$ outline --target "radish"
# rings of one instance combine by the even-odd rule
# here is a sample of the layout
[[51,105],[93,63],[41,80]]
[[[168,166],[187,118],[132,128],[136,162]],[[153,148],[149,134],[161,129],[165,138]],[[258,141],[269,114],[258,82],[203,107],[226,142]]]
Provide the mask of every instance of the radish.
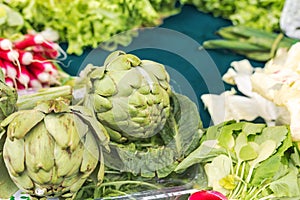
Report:
[[59,57],[60,53],[59,52],[56,48],[50,48],[52,49],[46,48],[40,45],[35,45],[37,46],[32,47],[32,53],[33,51],[35,55],[37,55],[48,58],[54,59],[58,57]]
[[29,64],[28,71],[34,74],[41,83],[49,83],[50,79],[50,74],[43,69],[42,68],[34,67],[37,65],[33,66],[34,63],[33,62],[30,66]]
[[12,50],[13,45],[11,41],[7,39],[3,38],[1,38],[0,41],[0,49],[3,50]]
[[24,49],[31,46],[35,46],[35,45],[43,43],[45,41],[44,37],[40,34],[35,34],[37,35],[31,34],[26,34],[24,39],[16,42],[14,42],[14,47],[18,49]]
[[0,59],[0,66],[4,76],[6,76],[6,68],[3,63],[2,59]]
[[37,62],[33,62],[28,66],[31,68],[36,68],[40,70],[41,71],[49,72],[56,71],[56,69],[54,65],[50,62],[41,62],[35,61]]
[[30,79],[29,86],[30,87],[35,89],[39,89],[43,87],[42,83],[39,81],[35,75],[28,71],[28,75]]
[[28,87],[30,80],[29,73],[26,68],[26,67],[22,65],[21,68],[21,70],[19,71],[17,71],[17,78],[18,82],[24,86],[25,88],[29,88]]
[[11,78],[7,77],[5,79],[6,84],[11,87],[14,87],[14,82]]
[[194,193],[190,196],[188,200],[228,200],[227,197],[220,193],[220,192],[208,190],[201,190],[203,191],[199,191]]
[[[19,41],[14,43],[14,47],[18,49],[25,49],[29,47],[32,47],[33,51],[35,51],[40,52],[41,48],[42,47],[44,51],[43,52],[51,58],[57,58],[61,52],[63,56],[66,57],[66,53],[62,50],[58,44],[49,39],[48,40],[43,36],[43,34],[27,34],[23,40]],[[47,35],[48,34],[44,34],[46,37]]]
[[20,50],[18,51],[19,53],[19,60],[20,64],[24,65],[28,65],[32,63],[33,61],[33,54],[30,52]]
[[17,75],[17,71],[15,65],[14,66],[11,62],[4,60],[3,61],[3,65],[6,70],[6,76],[12,79],[12,80],[16,80]]
[[5,60],[10,61],[14,63],[19,62],[18,60],[19,56],[19,55],[18,51],[14,50],[3,50],[1,51],[0,49],[0,58],[4,59]]

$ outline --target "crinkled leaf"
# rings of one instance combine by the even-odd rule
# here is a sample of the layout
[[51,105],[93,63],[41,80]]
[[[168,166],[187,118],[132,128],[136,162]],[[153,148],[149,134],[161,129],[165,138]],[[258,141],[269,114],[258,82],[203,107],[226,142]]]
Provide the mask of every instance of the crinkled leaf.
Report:
[[18,191],[18,188],[11,179],[9,175],[3,159],[3,155],[1,151],[0,153],[0,199],[3,199],[10,198],[14,193]]

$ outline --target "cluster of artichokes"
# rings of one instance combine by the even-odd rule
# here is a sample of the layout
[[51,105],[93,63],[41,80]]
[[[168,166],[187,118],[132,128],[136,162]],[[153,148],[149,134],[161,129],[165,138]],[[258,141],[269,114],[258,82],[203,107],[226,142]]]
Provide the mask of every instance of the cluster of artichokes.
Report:
[[[109,55],[102,67],[88,65],[76,79],[76,85],[71,87],[73,91],[85,91],[84,97],[78,101],[76,96],[72,99],[62,97],[44,100],[40,93],[36,104],[27,105],[25,109],[17,104],[25,98],[30,100],[30,95],[18,97],[15,90],[6,86],[3,77],[0,81],[1,98],[0,105],[1,128],[0,141],[0,170],[3,178],[7,174],[8,179],[4,181],[0,180],[0,198],[8,198],[15,190],[20,189],[34,198],[60,197],[73,199],[80,188],[97,167],[97,176],[99,185],[104,177],[104,162],[103,151],[110,152],[108,144],[111,141],[125,142],[148,138],[154,135],[162,129],[170,113],[170,102],[171,88],[169,82],[169,76],[163,65],[152,61],[142,60],[132,54],[116,51]],[[10,191],[2,192],[10,187]]]

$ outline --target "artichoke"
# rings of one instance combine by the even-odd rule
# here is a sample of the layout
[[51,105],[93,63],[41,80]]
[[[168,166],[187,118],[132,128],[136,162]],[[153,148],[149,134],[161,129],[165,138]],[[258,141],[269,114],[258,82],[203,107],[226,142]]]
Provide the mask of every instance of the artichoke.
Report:
[[83,84],[86,94],[83,100],[84,106],[92,108],[95,112],[98,119],[107,129],[110,135],[112,140],[133,139],[148,138],[159,132],[163,127],[170,113],[170,100],[171,88],[169,83],[170,79],[168,74],[163,65],[153,61],[147,60],[141,60],[134,55],[119,51],[115,51],[106,58],[104,65],[100,67],[89,64],[81,73],[76,85],[81,88]]
[[0,71],[0,121],[2,120],[12,113],[16,110],[16,104],[18,96],[16,90],[13,88],[7,85],[5,82],[4,74],[3,73],[1,69]]
[[103,177],[103,163],[102,148],[109,150],[108,144],[109,138],[103,126],[95,119],[91,113],[84,108],[78,106],[71,107],[65,99],[45,101],[41,103],[33,109],[29,110],[21,110],[12,114],[2,121],[1,125],[5,131],[0,136],[0,138],[6,137],[3,148],[3,158],[11,178],[16,185],[23,191],[35,198],[42,199],[48,197],[55,197],[74,198],[77,192],[94,170],[101,160],[98,175],[98,180],[101,181]]

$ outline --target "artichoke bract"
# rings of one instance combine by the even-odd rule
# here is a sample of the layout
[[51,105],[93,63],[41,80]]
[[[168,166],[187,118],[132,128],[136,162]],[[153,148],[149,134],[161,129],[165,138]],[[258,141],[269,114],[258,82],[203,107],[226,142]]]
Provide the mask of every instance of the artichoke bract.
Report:
[[17,91],[13,88],[7,85],[5,82],[4,74],[3,73],[1,69],[0,71],[0,121],[2,120],[12,113],[16,110],[16,103],[18,98]]
[[85,92],[87,93],[83,101],[85,106],[90,107],[94,110],[98,119],[107,129],[113,139],[119,134],[126,139],[131,139],[148,138],[159,132],[163,127],[170,113],[170,100],[171,88],[169,83],[170,79],[165,67],[161,64],[150,60],[141,60],[134,55],[119,51],[115,51],[108,56],[105,61],[103,66],[94,66],[90,64],[82,71],[76,85],[80,86],[85,85]]
[[[70,198],[75,197],[76,193],[95,169],[98,164],[102,166],[103,162],[102,149],[108,148],[109,138],[103,126],[84,107],[72,107],[63,99],[47,101],[41,103],[33,109],[17,111],[6,118],[1,124],[5,131],[0,135],[2,138],[6,136],[5,142],[3,148],[3,157],[6,167],[11,178],[18,188],[35,198],[59,197]],[[98,177],[99,182],[103,177],[103,168],[99,166]]]

